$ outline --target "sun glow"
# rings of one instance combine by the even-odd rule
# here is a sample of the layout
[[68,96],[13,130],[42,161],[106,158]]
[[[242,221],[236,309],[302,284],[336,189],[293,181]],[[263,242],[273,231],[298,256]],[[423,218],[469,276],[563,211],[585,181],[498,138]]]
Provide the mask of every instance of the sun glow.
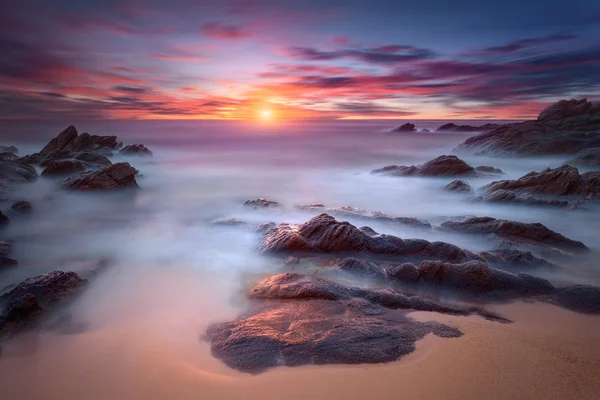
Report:
[[273,116],[272,110],[270,109],[263,109],[262,111],[261,109],[260,115],[262,119],[267,120],[271,119]]

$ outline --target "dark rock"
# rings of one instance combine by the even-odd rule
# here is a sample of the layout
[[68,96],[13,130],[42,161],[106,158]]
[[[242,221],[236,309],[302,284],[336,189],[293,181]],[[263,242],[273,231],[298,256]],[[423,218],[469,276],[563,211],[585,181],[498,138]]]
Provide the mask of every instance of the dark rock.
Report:
[[10,222],[10,221],[9,217],[5,215],[1,210],[0,213],[0,226],[5,226],[9,224]]
[[577,165],[589,167],[600,167],[600,147],[593,147],[595,148],[590,148],[582,150],[576,154],[572,159],[568,161],[568,164],[572,164]]
[[15,211],[23,213],[27,213],[33,211],[33,209],[32,204],[28,201],[24,200],[20,200],[12,204],[11,209]]
[[129,155],[150,156],[154,154],[146,147],[142,144],[134,144],[132,145],[128,145],[123,148],[120,150],[120,154],[125,155]]
[[123,188],[138,188],[136,180],[137,170],[128,163],[117,163],[100,170],[84,173],[70,177],[62,183],[62,187],[67,189],[88,190],[107,190]]
[[255,209],[260,208],[270,208],[281,207],[281,206],[278,202],[270,200],[263,198],[258,198],[260,199],[252,200],[247,200],[245,201],[244,206],[246,206],[251,207]]
[[70,175],[79,172],[84,171],[85,167],[83,163],[79,161],[63,160],[61,161],[52,161],[47,164],[46,168],[42,171],[41,175],[46,177],[55,176],[61,176]]
[[514,249],[499,249],[480,253],[479,253],[489,264],[501,266],[533,268],[557,268],[555,265],[542,258],[535,257],[530,251],[525,251]]
[[511,155],[548,155],[573,154],[586,149],[600,146],[600,106],[595,106],[584,99],[579,101],[575,100],[566,101],[562,100],[543,111],[535,121],[502,125],[488,132],[469,138],[457,147],[458,151],[474,151],[480,154]]
[[418,268],[415,264],[411,263],[402,263],[404,264],[394,265],[387,269],[387,275],[392,282],[399,282],[407,284],[413,284],[417,283],[420,278],[420,273]]
[[457,192],[464,192],[469,193],[473,192],[473,190],[471,186],[466,182],[462,180],[455,180],[450,183],[444,187],[444,190],[448,191]]
[[376,257],[408,258],[425,259],[442,259],[447,261],[460,262],[480,259],[480,257],[473,253],[444,242],[430,242],[420,239],[408,239],[404,240],[394,236],[376,233],[363,229],[359,229],[347,222],[339,222],[327,214],[322,214],[301,225],[281,224],[265,233],[262,238],[259,248],[264,253],[323,253],[357,255],[361,254]]
[[576,312],[587,314],[600,314],[600,288],[586,285],[572,285],[574,286],[560,287],[556,289],[556,293],[552,296],[548,296],[546,300],[552,303]]
[[33,328],[35,324],[39,322],[39,317],[72,300],[87,285],[87,280],[81,278],[73,272],[54,271],[49,273],[26,279],[9,292],[0,297],[0,303],[2,307],[0,311],[0,340],[8,339],[14,335],[28,329]]
[[0,152],[4,153],[8,152],[9,153],[18,154],[19,151],[18,150],[15,146],[8,146],[0,145]]
[[590,250],[581,242],[569,239],[559,233],[551,230],[541,223],[525,223],[513,221],[497,219],[489,217],[475,217],[460,221],[446,221],[441,224],[441,228],[463,233],[474,234],[494,234],[501,238],[517,242],[523,242],[552,247],[571,252],[586,252]]
[[489,123],[481,126],[459,125],[452,123],[447,123],[437,128],[437,131],[463,132],[486,131],[490,130],[501,125],[497,124],[493,124]]
[[13,189],[17,185],[34,181],[37,179],[38,175],[34,167],[24,162],[19,160],[15,161],[0,161],[0,193]]
[[257,225],[252,228],[252,231],[260,234],[264,234],[266,232],[270,229],[276,227],[276,224],[273,222],[267,222],[269,223],[264,223]]
[[347,206],[332,208],[328,208],[321,204],[317,204],[315,205],[299,206],[297,207],[306,210],[313,210],[330,214],[338,217],[358,219],[359,220],[380,222],[389,223],[397,225],[410,226],[416,228],[420,228],[431,229],[431,223],[412,217],[394,217],[378,211],[371,212],[357,207]]
[[19,156],[11,152],[1,152],[0,155],[0,161],[14,161],[19,160]]
[[113,163],[105,156],[101,154],[93,152],[82,152],[75,155],[74,159],[78,161],[84,162],[88,164],[97,165],[101,165],[108,166]]
[[421,129],[420,132],[426,133],[430,133],[432,132],[428,129]]
[[416,131],[415,126],[414,124],[410,123],[406,123],[404,124],[391,130],[390,132],[399,132],[397,133],[404,132],[412,132]]
[[462,160],[455,156],[444,155],[439,157],[424,164],[416,166],[387,166],[383,168],[374,170],[370,173],[375,174],[381,174],[395,176],[477,176],[477,173],[474,168]]
[[501,169],[490,166],[480,166],[475,168],[476,171],[479,172],[487,174],[498,174],[500,175],[505,173],[501,170]]
[[247,222],[244,221],[236,218],[218,218],[211,221],[210,222],[211,225],[222,226],[240,226],[247,225]]
[[337,267],[343,271],[377,282],[387,282],[388,278],[386,272],[378,265],[374,263],[349,257],[343,259],[336,264]]
[[490,202],[498,202],[544,206],[565,207],[569,206],[569,202],[566,200],[561,200],[544,196],[516,192],[500,189],[498,189],[484,195],[476,197],[475,200]]
[[11,258],[12,247],[9,243],[4,241],[0,241],[0,272],[10,269],[18,265],[18,261]]

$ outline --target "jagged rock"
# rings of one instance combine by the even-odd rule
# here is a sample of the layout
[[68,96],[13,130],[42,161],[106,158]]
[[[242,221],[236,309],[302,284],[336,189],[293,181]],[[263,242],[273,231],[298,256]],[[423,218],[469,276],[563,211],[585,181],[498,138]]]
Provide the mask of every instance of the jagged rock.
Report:
[[246,200],[244,204],[244,206],[246,206],[251,207],[255,209],[260,208],[271,208],[282,207],[280,206],[282,205],[275,201],[269,200],[265,198],[258,198],[260,199],[252,200]]
[[489,123],[481,126],[462,125],[458,125],[453,123],[447,123],[435,129],[438,131],[462,132],[484,131],[488,131],[502,125]]
[[469,193],[473,192],[473,190],[471,186],[466,182],[462,180],[455,180],[450,183],[444,187],[444,190],[448,191],[457,192],[464,192]]
[[29,201],[23,200],[21,200],[16,202],[11,205],[11,209],[18,212],[25,213],[31,212],[33,209],[32,205]]
[[360,208],[349,206],[330,208],[326,207],[322,204],[316,203],[318,204],[302,205],[296,207],[303,210],[324,212],[338,217],[351,218],[367,221],[383,222],[418,228],[430,229],[431,225],[429,222],[418,219],[414,217],[394,217],[378,211],[370,212]]
[[475,200],[490,202],[496,202],[511,203],[533,205],[543,206],[564,207],[569,206],[569,202],[566,200],[555,199],[537,195],[516,192],[500,189],[498,189],[482,196],[475,197]]
[[0,193],[13,189],[17,185],[29,182],[33,182],[37,179],[38,175],[34,167],[24,162],[18,160],[16,161],[0,161]]
[[108,166],[113,163],[105,156],[101,154],[93,152],[82,152],[75,155],[74,158],[75,160],[83,162],[87,164]]
[[535,257],[530,251],[525,251],[514,249],[499,249],[485,252],[480,252],[479,255],[483,257],[486,262],[493,265],[513,267],[540,268],[556,268],[556,265],[553,264],[542,258]]
[[281,224],[267,231],[263,236],[259,247],[260,251],[267,253],[322,253],[356,255],[361,254],[384,258],[442,259],[448,261],[461,262],[480,259],[476,254],[444,242],[431,242],[420,239],[408,239],[404,240],[394,236],[382,234],[378,234],[372,230],[363,228],[359,229],[347,222],[339,222],[327,214],[322,214],[301,225]]
[[393,282],[400,283],[409,284],[413,284],[417,283],[420,278],[420,272],[418,268],[415,264],[411,263],[402,263],[404,264],[394,265],[390,267],[386,270],[388,278]]
[[535,121],[502,125],[488,132],[469,138],[458,147],[456,151],[468,151],[480,154],[505,155],[548,155],[573,154],[586,149],[600,146],[600,106],[596,106],[584,99],[579,101],[575,100],[566,101],[562,100],[543,111]]
[[1,152],[0,155],[0,161],[14,161],[19,160],[19,156],[11,152]]
[[404,124],[391,130],[390,132],[396,133],[407,132],[412,132],[416,131],[415,126],[414,124],[410,123],[406,123]]
[[270,229],[276,227],[276,224],[273,222],[267,222],[269,223],[265,223],[259,224],[257,225],[252,228],[252,231],[256,233],[263,234],[269,230]]
[[9,292],[0,296],[1,307],[0,312],[0,340],[8,339],[14,335],[28,329],[32,328],[39,322],[39,318],[55,308],[72,300],[87,285],[87,280],[81,278],[73,272],[54,271],[50,273],[26,279]]
[[393,176],[477,176],[477,173],[474,168],[462,160],[455,156],[443,155],[433,160],[429,161],[424,164],[416,166],[387,166],[383,168],[374,170],[370,173],[375,174],[381,174]]
[[341,270],[376,282],[387,282],[388,278],[386,273],[382,267],[372,262],[360,260],[356,258],[349,257],[341,260],[335,266]]
[[107,190],[123,188],[137,188],[139,187],[136,181],[137,170],[128,163],[117,163],[100,170],[74,175],[63,182],[62,187],[66,189],[89,190]]
[[478,172],[479,172],[487,174],[496,174],[500,175],[505,173],[501,170],[501,169],[490,166],[479,166],[474,169]]
[[52,161],[47,164],[46,168],[42,171],[41,175],[46,177],[70,175],[79,172],[84,171],[85,167],[83,163],[79,161],[63,160],[61,161]]
[[569,164],[591,167],[600,167],[600,147],[593,147],[595,148],[590,148],[582,150],[576,154],[572,159],[567,162]]
[[124,147],[124,148],[120,150],[120,154],[125,155],[131,155],[150,156],[154,154],[146,147],[142,144],[134,144],[132,145],[128,145]]
[[490,217],[474,217],[461,221],[446,221],[441,224],[441,228],[458,232],[472,234],[494,234],[499,237],[513,241],[531,243],[544,246],[547,246],[570,252],[585,252],[590,250],[581,242],[569,239],[561,234],[551,230],[541,223],[526,223],[492,218]]
[[18,150],[15,146],[8,146],[0,145],[0,152],[4,153],[8,152],[9,153],[18,154],[19,151]]

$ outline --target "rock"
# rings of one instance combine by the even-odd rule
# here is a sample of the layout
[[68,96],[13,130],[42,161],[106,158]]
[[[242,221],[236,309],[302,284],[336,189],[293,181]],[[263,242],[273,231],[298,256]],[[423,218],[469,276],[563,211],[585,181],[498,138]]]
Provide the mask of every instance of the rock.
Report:
[[390,132],[398,132],[396,133],[405,132],[412,132],[416,131],[415,126],[414,124],[410,123],[406,123],[404,124],[391,130]]
[[19,160],[15,161],[0,161],[0,193],[11,190],[17,185],[34,181],[38,178],[37,172],[34,167],[24,162]]
[[566,101],[562,100],[543,111],[535,121],[502,125],[488,132],[469,138],[455,150],[474,152],[478,154],[507,155],[547,155],[574,154],[583,150],[595,147],[600,147],[600,106],[596,106],[584,99],[579,101],[575,100]]
[[5,215],[1,210],[0,212],[0,226],[7,226],[10,222],[10,221],[9,217]]
[[561,200],[530,194],[516,192],[500,189],[491,192],[483,196],[476,197],[475,200],[490,202],[494,202],[511,203],[532,205],[545,206],[565,207],[569,206],[569,202],[566,200]]
[[281,207],[281,206],[278,202],[266,199],[267,198],[260,198],[256,200],[246,200],[244,204],[244,206],[246,206],[251,207],[255,209],[262,208],[272,208]]
[[374,263],[357,259],[357,258],[348,257],[343,259],[336,264],[336,267],[345,272],[377,282],[387,282],[388,278],[386,272],[378,265]]
[[395,265],[388,268],[386,272],[388,277],[392,282],[408,284],[413,284],[417,283],[420,278],[420,273],[418,268],[415,264],[411,263],[402,263],[404,264]]
[[551,230],[541,223],[527,223],[498,219],[487,217],[474,217],[461,221],[446,221],[441,224],[441,228],[458,232],[470,234],[493,234],[501,238],[517,242],[533,243],[538,245],[547,246],[570,252],[586,252],[590,250],[581,242],[569,239],[561,234]]
[[276,227],[276,224],[273,222],[267,222],[269,223],[265,223],[257,225],[252,228],[252,231],[256,233],[263,234],[269,230],[270,229]]
[[481,126],[459,125],[452,123],[447,123],[437,128],[437,131],[463,132],[484,131],[488,131],[492,129],[501,125],[497,124],[493,124],[489,123]]
[[383,168],[374,170],[370,173],[375,174],[381,174],[393,176],[477,176],[477,173],[474,168],[462,160],[455,156],[444,155],[439,157],[424,164],[416,166],[387,166]]
[[487,174],[498,174],[500,175],[505,173],[501,170],[501,169],[490,166],[480,166],[475,168],[476,171],[479,172]]
[[450,183],[444,187],[444,190],[448,191],[457,192],[462,192],[469,193],[473,192],[473,190],[471,186],[466,182],[462,180],[455,180]]
[[496,181],[482,187],[484,191],[490,193],[499,189],[518,192],[524,192],[532,194],[567,196],[587,196],[600,194],[600,171],[591,172],[580,174],[576,167],[564,165],[553,169],[547,168],[539,172],[531,172],[516,180],[508,180]]
[[414,217],[393,217],[384,213],[377,211],[370,212],[366,210],[351,206],[347,206],[332,208],[328,208],[321,204],[313,204],[311,205],[306,205],[298,206],[299,209],[323,212],[339,217],[352,218],[359,220],[380,222],[389,223],[397,225],[410,226],[416,228],[421,228],[430,229],[431,225],[429,222],[418,219]]
[[101,165],[108,166],[113,163],[105,156],[101,154],[93,152],[82,152],[75,155],[74,159],[88,164],[97,165]]
[[265,233],[258,248],[261,252],[274,254],[299,253],[362,255],[385,258],[442,259],[446,261],[461,262],[480,259],[480,257],[473,253],[444,242],[430,242],[420,239],[408,239],[404,240],[394,236],[377,233],[363,228],[359,229],[347,222],[339,222],[327,214],[322,214],[301,225],[281,224]]
[[0,241],[0,272],[10,269],[18,265],[18,261],[11,258],[12,247],[10,243],[4,241]]
[[146,147],[142,144],[135,144],[131,145],[128,145],[123,148],[120,150],[120,154],[128,156],[130,155],[149,156],[153,155],[153,153]]
[[0,311],[0,340],[8,339],[16,334],[28,329],[33,328],[41,316],[70,301],[87,285],[87,280],[81,278],[73,272],[54,271],[49,273],[26,279],[9,292],[0,296],[0,303],[2,307]]
[[83,163],[79,161],[64,160],[62,161],[50,161],[42,172],[41,175],[46,177],[70,175],[79,172],[84,171],[85,167]]
[[211,225],[222,226],[241,226],[246,225],[248,224],[244,221],[236,218],[218,218],[211,221],[210,222]]
[[587,314],[600,314],[600,288],[587,285],[574,285],[570,286],[562,287],[557,288],[554,295],[546,297],[545,300],[549,302],[576,312]]
[[484,258],[485,261],[493,265],[513,267],[538,268],[557,268],[557,266],[542,258],[535,257],[530,251],[525,251],[514,249],[499,249],[486,252],[480,252],[479,255]]
[[0,155],[0,161],[14,161],[19,160],[19,156],[11,152],[1,152]]
[[33,211],[33,209],[32,204],[28,201],[24,200],[20,200],[12,204],[11,209],[18,212],[24,213],[28,213],[32,211]]
[[425,133],[430,133],[432,132],[428,129],[421,129],[420,132]]
[[18,154],[19,151],[18,150],[15,146],[8,146],[0,145],[0,152],[4,153],[8,152],[9,153]]
[[137,170],[128,163],[117,163],[99,170],[75,175],[69,178],[63,182],[62,187],[66,189],[89,190],[108,190],[124,188],[139,188],[136,180]]
[[593,147],[595,148],[590,148],[582,150],[579,152],[571,159],[566,163],[570,164],[583,166],[590,167],[600,167],[600,147]]

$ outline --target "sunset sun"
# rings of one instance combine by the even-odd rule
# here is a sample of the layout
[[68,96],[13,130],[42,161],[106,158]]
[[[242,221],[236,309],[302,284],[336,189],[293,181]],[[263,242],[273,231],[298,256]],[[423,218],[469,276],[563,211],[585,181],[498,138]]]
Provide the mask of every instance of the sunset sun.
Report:
[[273,114],[271,109],[262,109],[260,113],[260,115],[261,119],[265,120],[269,120],[273,118]]

